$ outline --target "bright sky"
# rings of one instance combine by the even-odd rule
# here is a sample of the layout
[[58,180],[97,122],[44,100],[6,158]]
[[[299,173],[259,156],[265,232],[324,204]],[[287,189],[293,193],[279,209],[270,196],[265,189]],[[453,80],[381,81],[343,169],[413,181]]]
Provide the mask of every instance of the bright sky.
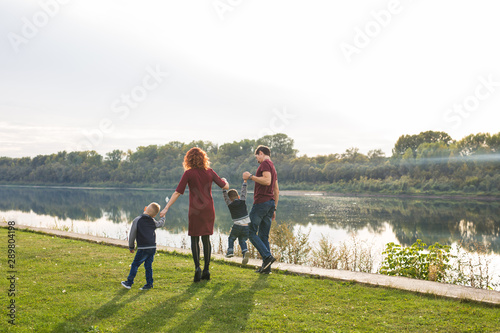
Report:
[[0,4],[0,156],[20,157],[76,150],[92,149],[104,154],[115,149],[134,149],[141,145],[162,144],[172,141],[208,140],[220,144],[282,132],[293,138],[300,155],[339,153],[356,146],[365,154],[372,149],[382,149],[388,156],[399,136],[428,130],[445,131],[458,140],[471,133],[500,132],[500,44],[498,39],[500,2],[493,0],[379,0],[338,1],[324,0],[205,0],[201,1],[61,0],[20,1],[4,0]]

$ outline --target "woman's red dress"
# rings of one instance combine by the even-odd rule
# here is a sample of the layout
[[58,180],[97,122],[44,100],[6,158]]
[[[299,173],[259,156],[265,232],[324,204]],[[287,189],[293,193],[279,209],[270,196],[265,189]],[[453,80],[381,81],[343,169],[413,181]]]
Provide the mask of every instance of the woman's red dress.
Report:
[[225,182],[218,176],[216,172],[211,169],[190,169],[185,171],[175,191],[183,195],[187,184],[189,188],[189,210],[188,217],[189,221],[188,236],[195,236],[212,235],[214,226],[215,214],[211,188],[214,181],[221,188],[225,186]]

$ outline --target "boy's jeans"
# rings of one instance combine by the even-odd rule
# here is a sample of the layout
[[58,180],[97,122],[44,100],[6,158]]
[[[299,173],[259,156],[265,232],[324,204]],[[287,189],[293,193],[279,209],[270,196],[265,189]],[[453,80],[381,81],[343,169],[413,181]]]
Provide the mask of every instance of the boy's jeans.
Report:
[[239,243],[243,254],[244,253],[248,251],[248,250],[246,242],[249,236],[249,227],[247,226],[243,226],[235,224],[234,224],[231,230],[228,240],[228,253],[234,253],[234,243],[237,238]]
[[249,215],[251,222],[249,226],[249,238],[251,242],[258,251],[263,259],[267,258],[271,255],[269,241],[269,235],[273,216],[275,207],[275,200],[271,200],[263,203],[254,204]]
[[152,265],[154,257],[156,251],[156,247],[152,249],[143,249],[137,250],[134,260],[131,265],[130,272],[126,282],[130,285],[134,284],[134,279],[137,273],[139,266],[144,262],[145,271],[146,277],[146,283],[149,285],[153,285],[153,276]]

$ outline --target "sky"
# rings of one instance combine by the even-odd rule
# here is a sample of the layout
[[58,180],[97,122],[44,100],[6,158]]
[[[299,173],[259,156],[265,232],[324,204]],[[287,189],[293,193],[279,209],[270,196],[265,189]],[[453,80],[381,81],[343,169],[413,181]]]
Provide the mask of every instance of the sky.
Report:
[[219,144],[247,139],[256,139],[269,134],[284,133],[293,139],[300,155],[312,156],[343,152],[354,146],[364,153],[381,148],[389,157],[396,141],[402,134],[417,134],[423,131],[443,131],[458,140],[470,134],[500,132],[500,44],[498,40],[500,2],[493,0],[380,0],[335,1],[331,0],[200,0],[196,1],[66,0],[43,0],[35,1],[1,0],[0,8],[0,156],[19,157],[56,153],[60,151],[95,150],[103,155],[115,149],[126,150],[149,145],[161,145],[173,141],[207,140]]

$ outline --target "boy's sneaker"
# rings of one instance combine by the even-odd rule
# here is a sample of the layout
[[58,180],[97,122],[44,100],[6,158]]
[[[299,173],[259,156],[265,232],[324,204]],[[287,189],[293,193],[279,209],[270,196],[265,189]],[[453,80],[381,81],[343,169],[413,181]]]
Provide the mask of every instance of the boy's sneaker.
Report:
[[145,284],[144,286],[139,289],[141,290],[148,290],[153,288],[153,285]]
[[249,251],[245,251],[243,254],[243,257],[242,264],[245,265],[247,264],[249,260],[249,256],[250,256],[248,252]]
[[122,281],[121,284],[122,286],[128,289],[131,289],[131,286],[133,286],[126,281]]
[[226,258],[230,258],[234,256],[234,255],[233,251],[228,250],[225,256]]

